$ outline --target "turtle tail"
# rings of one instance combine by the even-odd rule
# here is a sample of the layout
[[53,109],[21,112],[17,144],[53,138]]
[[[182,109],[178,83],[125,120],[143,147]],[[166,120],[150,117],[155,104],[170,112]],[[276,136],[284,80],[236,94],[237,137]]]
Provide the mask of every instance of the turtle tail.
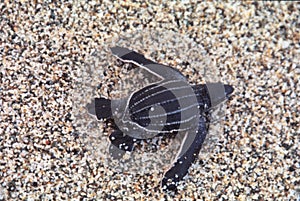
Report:
[[225,93],[225,94],[227,98],[233,93],[234,89],[231,85],[224,84],[226,85],[224,85]]
[[111,102],[111,100],[103,98],[95,98],[95,112],[98,120],[110,118],[112,117]]
[[230,85],[225,84],[225,85],[219,82],[215,83],[206,83],[206,88],[207,92],[209,95],[210,101],[211,103],[211,107],[213,107],[219,104],[229,98],[230,95],[232,94],[234,90],[232,86]]

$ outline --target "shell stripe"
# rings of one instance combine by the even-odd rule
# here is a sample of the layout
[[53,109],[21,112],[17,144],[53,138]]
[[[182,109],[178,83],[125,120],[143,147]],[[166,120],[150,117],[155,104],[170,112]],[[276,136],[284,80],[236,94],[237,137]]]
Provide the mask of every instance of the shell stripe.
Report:
[[[176,87],[166,87],[165,86],[169,84],[179,83],[182,85],[182,81],[175,80],[171,80],[169,81],[165,81],[158,83],[154,85],[152,85],[145,87],[141,93],[137,94],[136,93],[137,98],[145,93],[150,94],[144,98],[143,100],[143,98],[139,100],[132,105],[133,106],[137,105],[145,100],[147,98],[154,97],[152,96],[158,95],[166,91],[167,90],[171,90],[171,91],[175,90],[179,90],[188,89],[192,87],[186,84],[182,86]],[[167,88],[164,90],[159,90],[158,91],[159,87],[163,87]]]
[[161,123],[162,124],[158,123],[156,123],[152,125],[161,126],[170,126],[180,124],[189,123],[190,121],[194,121],[197,116],[198,115],[193,115],[195,116],[192,116],[189,118],[188,119],[175,122],[176,121],[171,122]]
[[[149,114],[149,118],[162,117],[163,117],[167,115],[172,115],[177,113],[184,112],[190,109],[194,109],[193,110],[197,107],[198,107],[198,104],[195,104],[191,105],[187,107],[183,108],[170,112],[159,115],[154,115],[150,116]],[[140,119],[145,119],[148,117],[140,117]]]
[[[149,113],[152,107],[155,106],[159,106],[163,107],[164,111],[157,111],[160,112],[169,113],[180,108],[178,101],[172,92],[168,90],[164,90],[165,89],[165,88],[161,86],[157,88],[157,89],[161,91],[165,91],[160,95],[147,100],[143,101],[143,105],[140,105],[140,107],[136,106],[137,107],[131,107],[131,106],[135,101],[136,103],[136,94],[134,94],[131,98],[129,102],[129,111],[132,121],[133,121],[144,127],[146,127],[151,123],[151,119],[150,118],[144,119],[140,119],[140,117],[149,117]],[[169,126],[172,122],[180,122],[181,120],[181,114],[176,114],[172,115],[167,115],[167,117],[165,121],[165,126]],[[166,104],[160,104],[166,99],[173,99],[172,103]],[[171,129],[174,129],[179,128],[180,124],[173,124],[174,128]],[[144,108],[144,105],[149,106],[145,108],[147,109],[141,110],[141,107]],[[145,96],[149,96],[149,94],[145,93],[142,94]],[[152,125],[154,125],[153,123],[152,121]],[[140,112],[135,112],[138,111]]]

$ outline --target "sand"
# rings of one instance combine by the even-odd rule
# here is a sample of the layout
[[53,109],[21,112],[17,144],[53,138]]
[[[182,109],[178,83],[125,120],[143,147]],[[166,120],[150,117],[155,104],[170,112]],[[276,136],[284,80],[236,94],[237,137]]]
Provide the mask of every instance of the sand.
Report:
[[[0,200],[273,200],[300,200],[300,157],[299,142],[300,44],[300,4],[295,2],[203,2],[183,1],[154,1],[147,3],[136,1],[97,2],[87,1],[42,3],[35,1],[12,3],[6,0],[0,3],[0,146]],[[157,165],[149,172],[143,170],[143,163],[136,167],[141,170],[119,171],[107,162],[108,135],[111,129],[105,122],[99,122],[87,114],[85,107],[96,95],[112,98],[125,96],[131,89],[127,86],[146,84],[154,80],[148,78],[137,82],[133,76],[143,76],[144,72],[129,71],[117,65],[109,50],[113,45],[123,45],[145,54],[148,58],[174,67],[186,75],[192,84],[210,80],[220,80],[235,87],[234,95],[226,102],[223,112],[224,120],[216,120],[218,127],[209,134],[217,137],[218,142],[208,143],[179,186],[177,195],[167,194],[157,188],[164,170],[168,164]]]

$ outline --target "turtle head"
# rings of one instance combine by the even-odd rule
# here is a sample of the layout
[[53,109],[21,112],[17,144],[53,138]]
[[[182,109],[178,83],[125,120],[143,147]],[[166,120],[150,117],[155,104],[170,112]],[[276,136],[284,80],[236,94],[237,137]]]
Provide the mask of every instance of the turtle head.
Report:
[[111,101],[111,100],[103,98],[94,98],[96,99],[91,102],[93,103],[88,104],[87,107],[89,113],[93,115],[96,115],[97,119],[100,120],[105,119],[112,118]]

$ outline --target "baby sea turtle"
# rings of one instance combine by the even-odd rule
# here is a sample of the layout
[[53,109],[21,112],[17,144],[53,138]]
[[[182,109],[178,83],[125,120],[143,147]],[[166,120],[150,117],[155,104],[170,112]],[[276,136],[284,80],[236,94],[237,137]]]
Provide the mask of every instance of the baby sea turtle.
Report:
[[128,49],[119,46],[111,48],[113,55],[123,62],[132,64],[142,68],[157,76],[161,80],[134,92],[125,98],[115,100],[111,100],[104,98],[96,98],[87,106],[90,113],[96,115],[98,120],[107,119],[112,119],[115,124],[115,130],[111,133],[110,138],[111,143],[120,150],[127,151],[133,151],[136,143],[143,139],[147,139],[164,135],[175,135],[180,132],[185,133],[181,146],[174,163],[165,173],[161,183],[163,189],[176,190],[177,184],[187,173],[189,168],[196,158],[206,137],[210,120],[211,108],[217,105],[226,99],[233,91],[233,87],[229,85],[224,85],[221,83],[211,83],[196,85],[189,84],[185,76],[180,72],[172,67],[156,63],[150,60],[146,59],[143,55]]

